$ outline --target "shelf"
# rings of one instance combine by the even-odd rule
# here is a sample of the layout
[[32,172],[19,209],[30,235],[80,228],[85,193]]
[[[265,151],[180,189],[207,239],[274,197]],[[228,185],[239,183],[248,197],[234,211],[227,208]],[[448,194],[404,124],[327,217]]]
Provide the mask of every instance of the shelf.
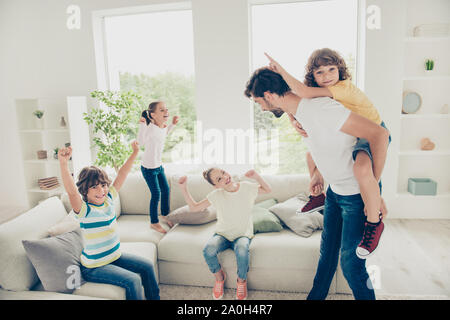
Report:
[[411,198],[409,199],[416,198],[424,199],[426,198],[433,199],[433,198],[437,199],[441,199],[450,198],[450,192],[441,193],[437,193],[439,194],[433,196],[427,195],[414,195],[408,192],[399,192],[401,193],[397,193],[396,196],[398,198]]
[[420,43],[439,42],[443,42],[450,41],[450,37],[446,36],[448,37],[443,36],[445,37],[406,37],[404,38],[404,42],[411,43]]
[[69,129],[22,129],[24,130],[19,130],[20,132],[25,133],[59,133],[57,132],[64,133],[69,133]]
[[401,114],[401,119],[420,119],[418,118],[427,119],[450,119],[450,114]]
[[61,186],[60,187],[50,190],[43,190],[37,187],[28,189],[27,191],[29,192],[38,193],[43,193],[56,195],[57,194],[61,194],[65,192]]
[[[31,159],[27,160],[24,160],[25,163],[32,163],[49,164],[59,164],[59,160],[53,159]],[[70,159],[69,161],[71,161]]]
[[448,75],[424,75],[422,76],[409,76],[403,77],[404,82],[405,81],[418,80],[450,80],[450,76]]
[[450,150],[432,150],[428,151],[420,150],[408,150],[406,151],[400,151],[399,154],[401,156],[450,156]]

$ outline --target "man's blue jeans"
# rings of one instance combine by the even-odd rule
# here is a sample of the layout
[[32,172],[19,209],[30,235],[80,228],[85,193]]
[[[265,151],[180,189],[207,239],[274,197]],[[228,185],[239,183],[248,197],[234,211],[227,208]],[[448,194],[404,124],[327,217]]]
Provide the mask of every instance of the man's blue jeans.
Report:
[[[149,300],[160,300],[159,287],[156,278],[153,265],[150,261],[139,256],[122,252],[121,257],[109,264],[95,268],[87,268],[81,265],[81,271],[83,279],[89,282],[103,283],[110,284],[122,287],[126,290],[126,300],[143,300],[146,298]],[[142,286],[145,288],[143,293]]]
[[149,208],[150,220],[152,224],[159,223],[158,214],[158,204],[161,199],[161,214],[164,216],[168,215],[170,211],[170,205],[169,201],[170,189],[165,175],[164,168],[161,166],[157,168],[151,169],[141,166],[141,170],[144,178],[150,190],[151,194],[151,198]]
[[221,268],[220,264],[217,257],[219,253],[231,247],[235,253],[236,257],[237,265],[237,274],[240,279],[245,280],[247,279],[247,274],[249,267],[249,247],[251,239],[244,237],[240,237],[232,241],[227,240],[226,238],[216,233],[207,243],[203,250],[203,254],[207,264],[209,268],[212,273],[217,273]]
[[342,196],[334,193],[329,186],[327,190],[324,213],[324,224],[320,247],[320,256],[312,290],[310,292],[307,298],[309,300],[324,300],[328,294],[329,288],[337,267],[339,256],[339,251],[341,256],[340,260],[343,273],[353,293],[356,300],[375,300],[375,294],[366,269],[365,262],[367,261],[358,258],[355,251],[362,238],[364,230],[364,226],[366,218],[364,212],[364,204],[360,194],[346,196]]

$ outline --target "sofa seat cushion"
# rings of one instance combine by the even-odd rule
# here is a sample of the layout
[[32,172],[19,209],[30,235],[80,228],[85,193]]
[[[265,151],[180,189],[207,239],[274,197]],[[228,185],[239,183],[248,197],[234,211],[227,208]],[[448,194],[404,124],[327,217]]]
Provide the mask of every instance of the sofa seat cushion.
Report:
[[53,292],[43,291],[43,286],[41,291],[21,291],[17,292],[0,289],[0,300],[103,300],[103,298],[83,296],[71,294]]
[[[161,239],[165,235],[151,228],[150,227],[150,220],[148,215],[138,215],[140,214],[132,215],[124,214],[117,220],[118,224],[118,228],[121,242],[149,242],[157,244]],[[159,222],[168,230],[168,226],[161,221]]]
[[[101,298],[117,300],[124,300],[126,297],[125,293],[125,289],[113,285],[89,282],[86,282],[79,288],[74,291],[73,294],[77,295]],[[152,243],[140,242],[135,242],[123,243],[122,241],[121,246],[122,252],[125,252],[138,255],[144,257],[148,259],[153,263],[156,275],[157,281],[159,278],[157,262],[157,250],[156,245]]]
[[[89,282],[85,282],[69,296],[74,296],[74,300],[76,296],[85,297],[89,297],[102,299],[123,300],[126,298],[125,290],[120,287],[108,284]],[[157,249],[155,244],[143,242],[131,242],[127,243],[121,243],[122,252],[125,252],[139,255],[148,259],[153,263],[157,281],[159,282],[159,274],[157,262]],[[45,291],[41,283],[40,283],[32,289],[35,292]],[[31,300],[34,296],[39,297],[38,295],[29,295]],[[23,299],[28,299],[26,295]],[[73,298],[67,297],[68,300]]]
[[[319,255],[321,232],[315,232],[310,238],[302,238],[286,228],[281,231],[274,233],[256,233],[250,245],[250,268],[305,269],[311,269],[315,270],[317,266]],[[177,225],[158,243],[158,259],[165,261],[176,262],[190,264],[206,264],[203,255],[203,249],[207,242],[214,233],[215,225],[215,221],[207,224],[190,226],[184,225]],[[235,265],[235,258],[233,250],[227,250],[219,254],[219,259],[224,266]]]

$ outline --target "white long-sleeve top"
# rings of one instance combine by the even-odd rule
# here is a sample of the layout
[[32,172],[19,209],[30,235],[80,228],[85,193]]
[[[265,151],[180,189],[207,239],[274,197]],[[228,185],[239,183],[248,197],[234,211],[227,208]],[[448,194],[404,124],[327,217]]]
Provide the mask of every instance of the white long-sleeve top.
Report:
[[140,123],[139,127],[137,140],[140,146],[144,146],[145,150],[142,159],[142,166],[149,169],[159,168],[162,164],[162,153],[164,148],[165,140],[173,125],[169,125],[164,128],[160,128],[160,127],[152,123],[148,125],[145,123]]

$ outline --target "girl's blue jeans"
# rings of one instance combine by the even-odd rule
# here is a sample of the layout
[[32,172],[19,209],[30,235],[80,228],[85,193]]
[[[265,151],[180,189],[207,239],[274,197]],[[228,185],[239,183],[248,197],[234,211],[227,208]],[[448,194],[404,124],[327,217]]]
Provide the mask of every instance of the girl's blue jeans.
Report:
[[164,216],[168,215],[170,211],[169,194],[170,196],[170,188],[165,175],[164,170],[162,166],[153,169],[149,169],[141,166],[141,170],[144,178],[150,190],[151,194],[151,198],[149,207],[150,219],[152,224],[159,222],[158,215],[158,204],[161,199],[161,214]]
[[356,254],[356,249],[363,236],[366,218],[364,212],[364,204],[360,194],[345,196],[339,195],[333,192],[330,187],[327,190],[324,213],[324,225],[321,238],[319,262],[314,280],[313,286],[307,298],[309,300],[324,300],[328,294],[329,288],[337,267],[338,260],[340,255],[340,262],[343,273],[354,295],[355,299],[360,300],[375,300],[375,294],[368,274],[366,270],[366,260],[359,259]]
[[214,234],[214,235],[207,243],[203,250],[203,254],[207,264],[209,268],[212,273],[217,273],[221,268],[220,264],[218,260],[218,254],[223,251],[231,247],[235,253],[236,257],[237,265],[237,274],[240,279],[245,280],[247,279],[247,274],[249,267],[249,247],[251,239],[244,237],[240,237],[232,241],[227,240],[226,238],[218,234]]
[[[121,257],[109,264],[100,267],[92,268],[87,268],[81,265],[81,271],[83,279],[90,282],[110,284],[122,287],[126,290],[126,300],[143,300],[146,298],[149,300],[160,300],[159,287],[156,278],[152,262],[139,256],[122,252]],[[141,289],[143,285],[144,290]]]

